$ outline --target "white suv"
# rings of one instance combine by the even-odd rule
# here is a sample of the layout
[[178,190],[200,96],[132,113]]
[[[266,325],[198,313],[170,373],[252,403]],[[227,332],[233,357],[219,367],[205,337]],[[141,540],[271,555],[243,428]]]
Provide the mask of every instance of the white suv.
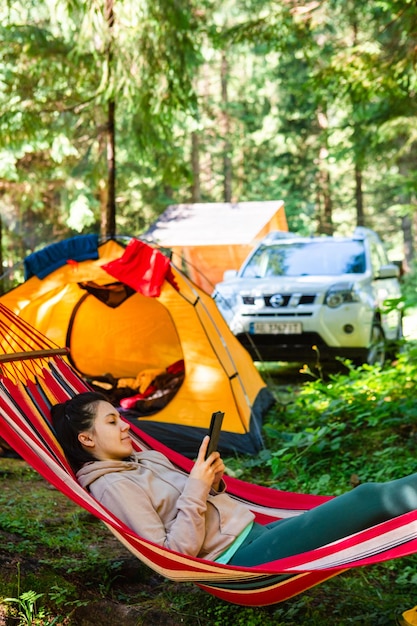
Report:
[[301,237],[290,233],[274,232],[265,237],[246,260],[239,271],[230,270],[225,272],[224,281],[216,285],[213,297],[232,331],[248,350],[254,360],[279,361],[295,361],[315,359],[317,349],[320,359],[324,360],[338,356],[351,359],[355,362],[384,363],[387,347],[402,338],[402,315],[400,307],[385,307],[385,300],[400,298],[399,267],[389,262],[383,246],[376,232],[361,227],[356,229],[352,237]]

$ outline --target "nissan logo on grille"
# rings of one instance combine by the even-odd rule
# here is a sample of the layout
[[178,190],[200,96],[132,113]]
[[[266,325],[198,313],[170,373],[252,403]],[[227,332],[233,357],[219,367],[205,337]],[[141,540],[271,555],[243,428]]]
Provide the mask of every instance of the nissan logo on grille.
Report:
[[280,294],[276,294],[270,297],[270,305],[275,308],[281,307],[284,302],[284,297]]

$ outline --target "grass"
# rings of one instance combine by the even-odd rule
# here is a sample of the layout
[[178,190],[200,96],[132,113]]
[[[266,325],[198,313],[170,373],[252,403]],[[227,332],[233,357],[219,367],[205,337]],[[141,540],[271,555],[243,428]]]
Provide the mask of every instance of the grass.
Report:
[[[18,624],[81,626],[114,625],[159,625],[284,626],[301,625],[392,626],[396,615],[417,603],[417,558],[412,556],[366,568],[354,569],[281,604],[262,608],[246,608],[228,604],[205,593],[191,584],[175,584],[161,578],[132,557],[104,526],[55,490],[21,460],[2,458],[0,464],[0,625],[6,624],[6,616],[13,612]],[[257,457],[226,458],[228,471],[245,479],[285,489],[317,493],[342,493],[352,487],[352,481],[386,480],[410,473],[416,470],[417,416],[414,408],[417,374],[417,346],[411,341],[394,365],[384,368],[350,368],[347,374],[333,373],[326,381],[300,375],[296,386],[285,383],[271,364],[263,372],[276,395],[277,404],[268,414],[264,428],[266,447]]]

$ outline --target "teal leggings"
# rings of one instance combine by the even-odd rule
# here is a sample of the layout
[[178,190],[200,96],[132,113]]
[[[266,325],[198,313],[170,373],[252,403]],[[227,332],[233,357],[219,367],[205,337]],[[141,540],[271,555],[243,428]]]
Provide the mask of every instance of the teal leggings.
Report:
[[264,563],[311,550],[412,510],[417,509],[417,473],[406,477],[386,483],[366,483],[357,487],[352,490],[302,514],[263,526],[256,523],[248,536],[229,563],[234,565],[251,566]]

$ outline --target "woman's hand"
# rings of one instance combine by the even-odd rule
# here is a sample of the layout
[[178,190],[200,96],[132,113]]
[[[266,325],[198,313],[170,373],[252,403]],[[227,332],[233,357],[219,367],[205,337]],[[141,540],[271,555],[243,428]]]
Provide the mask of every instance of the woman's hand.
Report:
[[220,482],[223,476],[225,468],[224,463],[220,456],[220,453],[216,451],[211,453],[209,457],[205,459],[207,448],[209,441],[209,436],[205,436],[200,447],[196,461],[190,473],[190,477],[191,477],[201,480],[215,490],[219,489]]

